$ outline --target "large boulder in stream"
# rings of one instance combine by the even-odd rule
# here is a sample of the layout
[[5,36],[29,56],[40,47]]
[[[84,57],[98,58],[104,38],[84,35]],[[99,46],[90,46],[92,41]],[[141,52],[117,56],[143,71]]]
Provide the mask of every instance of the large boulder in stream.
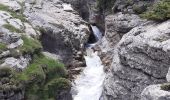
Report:
[[[170,21],[168,21],[161,23],[157,23],[149,22],[134,28],[129,32],[123,36],[121,40],[115,48],[110,72],[107,75],[104,83],[104,87],[103,94],[104,100],[158,100],[156,99],[143,99],[145,94],[143,91],[143,96],[141,99],[141,94],[144,89],[148,86],[152,84],[157,84],[166,82],[166,75],[170,66],[170,46],[169,48],[170,42]],[[148,92],[146,93],[152,93],[149,91],[153,91],[156,89],[151,89],[147,88]],[[158,99],[161,100],[165,100],[163,99]]]

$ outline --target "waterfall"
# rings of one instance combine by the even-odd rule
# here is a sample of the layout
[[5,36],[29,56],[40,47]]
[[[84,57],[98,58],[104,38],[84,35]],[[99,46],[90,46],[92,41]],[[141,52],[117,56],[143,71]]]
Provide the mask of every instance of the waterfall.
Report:
[[[97,53],[98,52],[94,52],[93,49],[90,48],[96,44],[94,43],[89,45],[91,46],[90,47],[86,49],[87,54],[88,55],[84,56],[86,63],[87,66],[86,67],[79,77],[75,80],[75,84],[74,88],[77,93],[73,95],[73,99],[76,100],[99,100],[102,93],[102,87],[105,76],[105,74],[103,70],[103,67],[102,62],[100,58]],[[97,41],[101,39],[102,38],[102,34],[99,29],[95,26],[91,26],[93,31],[93,33],[95,36],[95,38]]]
[[93,33],[95,36],[96,41],[98,41],[102,38],[102,34],[98,28],[96,27],[98,26],[95,26],[91,25],[91,26]]

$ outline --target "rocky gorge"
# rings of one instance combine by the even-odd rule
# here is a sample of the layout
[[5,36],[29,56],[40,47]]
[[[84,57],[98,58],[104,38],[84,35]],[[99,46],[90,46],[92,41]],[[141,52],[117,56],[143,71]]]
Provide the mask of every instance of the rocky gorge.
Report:
[[[0,3],[0,100],[85,100],[89,99],[94,100],[170,100],[170,68],[169,70],[170,58],[169,50],[170,48],[170,14],[170,0],[1,0]],[[96,26],[103,34],[103,37],[91,48],[94,54],[88,55],[86,44],[94,40],[95,34],[92,25]],[[84,77],[81,82],[87,82],[85,83],[80,83],[79,90],[81,90],[79,95],[75,98],[73,97],[76,91],[71,91],[74,83],[79,78]],[[87,89],[82,91],[81,88]],[[84,72],[89,71],[89,73]]]

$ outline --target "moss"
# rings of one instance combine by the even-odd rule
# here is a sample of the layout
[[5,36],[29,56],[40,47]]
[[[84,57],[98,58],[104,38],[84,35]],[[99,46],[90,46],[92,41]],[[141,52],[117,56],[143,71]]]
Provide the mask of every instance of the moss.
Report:
[[5,24],[2,26],[12,32],[21,33],[23,32],[21,30],[14,27],[13,25],[9,24]]
[[[53,86],[61,90],[64,89],[65,89],[71,85],[66,85],[70,83],[69,82],[66,78],[65,80],[66,74],[67,76],[66,70],[63,64],[55,60],[48,58],[43,55],[35,55],[33,58],[33,62],[29,65],[27,69],[25,69],[21,74],[20,72],[17,76],[18,79],[27,84],[26,87],[26,96],[28,100],[46,100],[50,98],[52,99],[56,96],[52,95],[49,95],[50,91],[53,91],[54,94],[56,90],[54,87],[53,89],[48,87],[50,84],[51,88]],[[61,81],[61,85],[60,83]]]
[[167,91],[169,91],[170,89],[170,83],[165,83],[161,85],[161,89]]
[[[35,78],[35,81],[39,81],[47,79],[49,79],[49,80],[55,77],[65,77],[66,75],[66,71],[63,64],[57,61],[50,58],[48,58],[43,55],[35,55],[33,59],[34,59],[32,63],[32,64],[29,65],[27,69],[22,72],[19,77],[21,80],[26,81],[32,79],[30,80],[34,80]],[[36,79],[38,78],[39,78],[42,80],[37,79],[39,80]],[[47,77],[47,78],[44,77],[48,76]]]
[[168,0],[161,0],[160,2],[154,5],[153,4],[153,8],[142,14],[141,13],[141,17],[145,18],[150,20],[163,21],[170,19],[170,1]]
[[19,19],[23,22],[27,22],[27,21],[24,15],[23,14],[23,10],[19,11],[21,12],[16,12],[10,9],[9,8],[8,6],[1,4],[0,5],[0,10],[9,12],[11,15],[12,16],[15,18]]
[[6,44],[2,43],[0,43],[0,50],[6,50],[7,49]]
[[55,79],[54,79],[48,83],[47,82],[46,88],[47,92],[50,97],[55,97],[56,93],[56,91],[58,95],[61,91],[68,90],[69,90],[71,86],[70,82],[66,79],[64,78],[57,78]]
[[37,40],[32,38],[28,38],[28,37],[23,35],[22,37],[21,37],[24,42],[23,46],[22,46],[18,49],[20,50],[22,54],[26,53],[29,54],[27,53],[31,54],[38,53],[41,51],[42,47],[41,43]]
[[0,10],[7,11],[9,10],[9,7],[2,4],[0,4]]
[[17,93],[15,92],[22,91],[23,90],[23,86],[17,79],[15,75],[15,73],[13,69],[9,67],[4,66],[6,67],[1,67],[0,70],[0,83],[1,81],[0,87],[0,91],[3,91],[3,93],[9,93],[7,94],[13,93]]

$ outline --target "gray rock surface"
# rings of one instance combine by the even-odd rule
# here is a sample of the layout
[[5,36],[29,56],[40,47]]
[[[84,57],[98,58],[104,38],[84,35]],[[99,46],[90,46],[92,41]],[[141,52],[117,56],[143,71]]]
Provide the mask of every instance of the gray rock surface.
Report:
[[168,82],[170,82],[170,67],[166,76],[167,83]]
[[108,74],[105,80],[104,85],[104,100],[140,100],[140,95],[144,88],[151,84],[162,83],[166,81],[166,75],[170,66],[169,67],[170,61],[169,51],[170,49],[169,45],[170,41],[170,21],[165,21],[167,22],[160,23],[158,24],[149,22],[151,23],[144,24],[133,29],[129,32],[125,34],[121,40],[115,48],[114,55],[112,63],[112,68],[110,72]]
[[114,14],[115,15],[110,15],[106,16],[105,21],[105,36],[110,43],[113,48],[114,46],[114,45],[118,43],[123,35],[128,32],[133,28],[138,26],[144,23],[145,22],[147,21],[142,19],[137,15],[133,14],[124,14],[121,12],[118,13]]
[[[75,13],[75,11],[65,11],[62,1],[58,0],[50,0],[52,1],[46,0],[42,0],[38,2],[32,3],[32,1],[31,0],[27,0],[25,4],[26,9],[25,9],[24,13],[28,18],[28,20],[32,23],[33,27],[38,27],[43,34],[42,37],[42,42],[45,49],[46,50],[49,52],[54,53],[57,55],[59,55],[62,61],[67,64],[68,63],[73,59],[77,52],[78,51],[82,49],[84,44],[87,40],[89,31],[88,30],[88,26],[87,28],[86,22],[84,22],[80,16]],[[37,5],[42,6],[38,8],[37,9]]]
[[18,11],[22,9],[21,5],[16,1],[18,0],[1,0],[0,3],[4,5],[9,6],[11,10],[16,11]]
[[168,91],[161,90],[160,86],[162,85],[151,85],[147,87],[146,87],[141,94],[141,100],[170,100],[170,92]]

